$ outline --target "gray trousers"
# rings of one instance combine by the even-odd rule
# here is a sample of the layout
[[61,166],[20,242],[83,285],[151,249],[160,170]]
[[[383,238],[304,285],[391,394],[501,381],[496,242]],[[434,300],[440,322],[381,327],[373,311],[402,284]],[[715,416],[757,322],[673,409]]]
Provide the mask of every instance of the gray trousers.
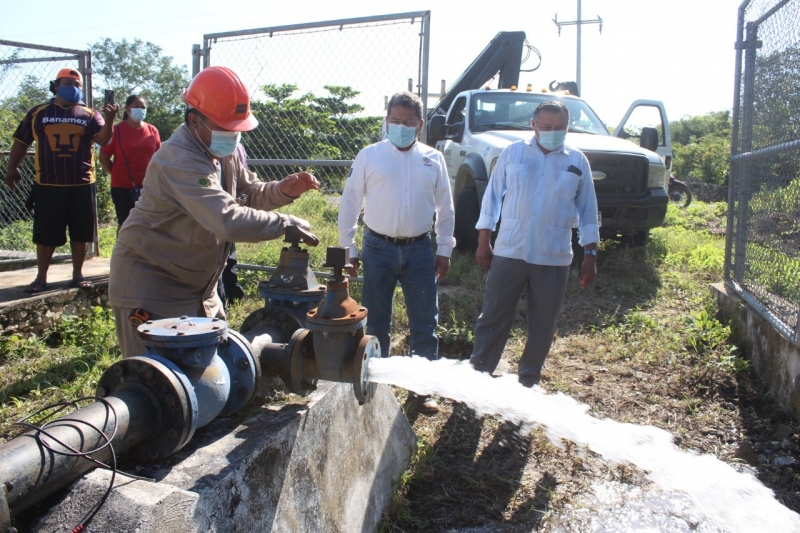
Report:
[[522,384],[538,383],[543,365],[551,346],[558,316],[562,305],[568,280],[569,266],[547,266],[530,264],[522,260],[493,256],[486,282],[481,314],[477,321],[474,337],[474,350],[469,362],[478,370],[491,373],[497,367],[509,335],[523,289],[527,287],[527,309],[528,337],[519,364],[518,379]]

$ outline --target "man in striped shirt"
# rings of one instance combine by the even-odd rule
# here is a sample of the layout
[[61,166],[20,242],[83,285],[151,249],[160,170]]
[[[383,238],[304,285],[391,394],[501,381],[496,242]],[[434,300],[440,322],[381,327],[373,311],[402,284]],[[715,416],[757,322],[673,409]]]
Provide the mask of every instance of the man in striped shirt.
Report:
[[106,105],[102,115],[82,102],[82,76],[76,69],[65,68],[60,70],[50,89],[56,97],[49,102],[36,106],[28,112],[14,134],[6,177],[6,184],[14,191],[21,178],[18,168],[29,148],[35,142],[35,175],[32,193],[34,202],[33,242],[37,245],[37,278],[24,290],[31,294],[47,289],[47,274],[55,248],[66,244],[68,227],[73,264],[72,287],[89,288],[93,285],[82,276],[82,269],[89,242],[94,241],[95,223],[95,180],[93,142],[103,146],[111,139],[113,122],[118,111],[117,104]]

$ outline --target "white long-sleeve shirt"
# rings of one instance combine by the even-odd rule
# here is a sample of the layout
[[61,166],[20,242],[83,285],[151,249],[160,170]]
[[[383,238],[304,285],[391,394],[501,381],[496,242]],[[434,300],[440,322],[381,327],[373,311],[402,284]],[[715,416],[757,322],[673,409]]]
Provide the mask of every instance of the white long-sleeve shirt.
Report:
[[531,264],[555,266],[569,265],[572,260],[571,237],[573,224],[579,223],[580,246],[599,242],[599,229],[597,215],[597,204],[589,163],[584,154],[577,149],[564,145],[546,155],[533,137],[530,141],[517,141],[503,150],[493,171],[481,207],[481,214],[475,229],[494,230],[502,212],[499,232],[494,247],[494,255],[523,260]]
[[350,258],[358,257],[355,239],[358,217],[364,204],[364,222],[373,232],[392,237],[413,237],[421,235],[430,230],[436,214],[435,228],[437,245],[437,255],[450,257],[455,244],[454,233],[454,210],[449,179],[446,166],[441,154],[436,150],[419,142],[407,151],[398,150],[390,141],[384,140],[362,149],[355,159],[341,197],[338,222],[341,246],[350,248]]

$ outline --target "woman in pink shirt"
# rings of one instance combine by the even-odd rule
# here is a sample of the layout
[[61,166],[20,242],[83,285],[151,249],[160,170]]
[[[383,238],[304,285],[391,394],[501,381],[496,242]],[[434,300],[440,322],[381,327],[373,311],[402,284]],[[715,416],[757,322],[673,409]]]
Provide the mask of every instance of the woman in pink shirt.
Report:
[[144,122],[146,114],[146,102],[142,96],[132,95],[126,99],[122,121],[114,127],[113,135],[111,141],[100,149],[100,162],[104,170],[111,175],[111,194],[115,209],[119,228],[126,219],[138,198],[149,162],[153,155],[162,146],[158,130],[151,124]]

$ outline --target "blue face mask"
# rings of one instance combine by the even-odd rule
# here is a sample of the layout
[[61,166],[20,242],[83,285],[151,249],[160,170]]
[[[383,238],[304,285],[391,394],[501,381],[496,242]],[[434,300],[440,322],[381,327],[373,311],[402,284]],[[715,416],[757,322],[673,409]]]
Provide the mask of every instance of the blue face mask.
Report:
[[399,124],[390,124],[388,126],[388,138],[392,144],[401,149],[409,147],[416,139],[417,133],[416,128],[406,126]]
[[59,86],[57,90],[57,96],[69,103],[77,103],[82,100],[83,94],[80,88],[72,86]]
[[567,132],[566,130],[558,130],[554,131],[538,131],[539,136],[538,141],[541,146],[547,150],[555,150],[563,144],[565,140]]
[[131,108],[129,115],[134,121],[139,122],[143,121],[146,116],[146,109],[140,108]]
[[212,130],[201,120],[204,126],[211,131],[211,143],[207,149],[213,155],[219,158],[223,158],[232,155],[240,141],[241,136],[241,132],[229,132]]

